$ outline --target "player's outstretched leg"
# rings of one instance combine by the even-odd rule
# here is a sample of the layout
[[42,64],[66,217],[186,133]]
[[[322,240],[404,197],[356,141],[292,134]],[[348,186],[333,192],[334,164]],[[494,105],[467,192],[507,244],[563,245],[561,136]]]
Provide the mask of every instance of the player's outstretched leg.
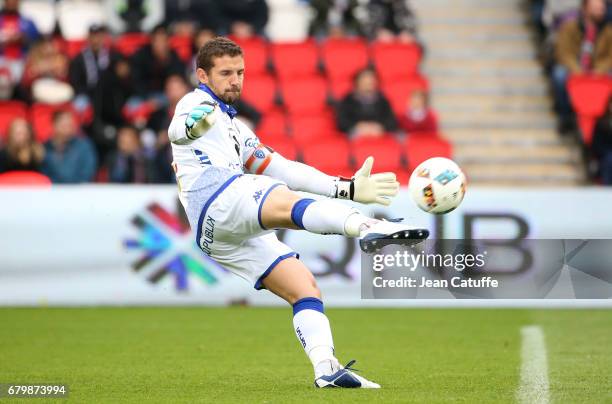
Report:
[[293,306],[293,322],[295,334],[313,365],[315,376],[315,387],[369,388],[379,388],[379,385],[368,380],[357,374],[349,367],[354,361],[349,362],[346,367],[342,367],[334,355],[334,347],[330,324],[325,313],[320,293],[313,275],[302,262],[295,258],[289,258],[280,262],[262,282],[264,287],[285,300]]
[[303,197],[283,186],[279,186],[272,190],[265,201],[262,210],[262,222],[266,228],[279,228],[302,229],[315,233],[324,234],[341,234],[350,237],[360,237],[360,248],[367,253],[373,252],[389,244],[413,245],[429,237],[429,230],[422,228],[418,228],[396,221],[389,221],[374,219],[364,215],[356,209],[332,199],[326,199],[316,200]]

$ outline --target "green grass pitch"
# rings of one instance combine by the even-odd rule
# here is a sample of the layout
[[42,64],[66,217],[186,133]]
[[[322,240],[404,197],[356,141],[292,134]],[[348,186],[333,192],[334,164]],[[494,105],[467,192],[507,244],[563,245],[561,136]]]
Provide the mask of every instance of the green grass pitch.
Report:
[[[382,384],[382,390],[314,389],[311,366],[293,333],[290,308],[191,308],[76,308],[0,309],[0,383],[63,382],[70,386],[69,401],[83,403],[195,403],[199,402],[262,403],[346,402],[497,403],[515,403],[521,368],[521,326],[539,324],[543,329],[547,346],[551,401],[559,403],[612,403],[612,310],[400,309],[327,309],[332,324],[338,357],[344,363],[353,358],[358,360],[355,366],[367,377]],[[35,399],[37,403],[60,401]]]

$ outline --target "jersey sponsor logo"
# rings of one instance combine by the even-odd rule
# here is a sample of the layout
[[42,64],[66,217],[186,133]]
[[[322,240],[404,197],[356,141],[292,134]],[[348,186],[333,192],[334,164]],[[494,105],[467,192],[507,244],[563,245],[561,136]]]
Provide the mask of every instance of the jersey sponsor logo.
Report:
[[258,190],[253,194],[253,198],[255,202],[255,203],[259,203],[259,201],[263,193],[263,190]]
[[214,239],[215,220],[208,214],[206,219],[201,240],[201,248],[203,252],[210,256],[211,254],[211,250]]
[[209,157],[204,153],[201,150],[195,149],[193,151],[196,157],[199,161],[201,166],[208,165],[212,165],[212,164]]
[[259,141],[257,138],[249,138],[245,140],[245,147],[254,148],[258,147],[260,142]]

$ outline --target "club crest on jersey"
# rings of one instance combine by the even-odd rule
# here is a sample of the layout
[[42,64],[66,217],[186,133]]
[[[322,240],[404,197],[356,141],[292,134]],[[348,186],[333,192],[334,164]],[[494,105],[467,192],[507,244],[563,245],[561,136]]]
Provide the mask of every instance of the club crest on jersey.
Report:
[[212,165],[212,164],[208,156],[209,155],[204,154],[201,150],[195,149],[193,151],[196,157],[199,161],[201,166],[206,165]]
[[266,156],[263,150],[258,149],[258,150],[255,151],[254,154],[256,158],[261,159],[265,158]]

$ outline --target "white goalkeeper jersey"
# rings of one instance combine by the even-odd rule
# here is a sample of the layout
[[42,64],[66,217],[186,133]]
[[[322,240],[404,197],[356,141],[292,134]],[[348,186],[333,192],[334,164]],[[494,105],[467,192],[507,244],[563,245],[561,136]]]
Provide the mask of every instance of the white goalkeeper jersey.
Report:
[[[235,117],[237,112],[233,108],[222,101],[205,85],[201,86],[183,97],[176,106],[175,112],[168,131],[173,153],[173,166],[175,170],[179,187],[179,195],[191,222],[195,215],[199,215],[202,205],[225,183],[234,176],[245,172],[244,166],[248,158],[259,144],[258,138],[245,124]],[[215,124],[201,137],[193,141],[189,141],[186,136],[185,122],[190,110],[205,101],[214,101],[219,105],[213,113],[217,114]]]

